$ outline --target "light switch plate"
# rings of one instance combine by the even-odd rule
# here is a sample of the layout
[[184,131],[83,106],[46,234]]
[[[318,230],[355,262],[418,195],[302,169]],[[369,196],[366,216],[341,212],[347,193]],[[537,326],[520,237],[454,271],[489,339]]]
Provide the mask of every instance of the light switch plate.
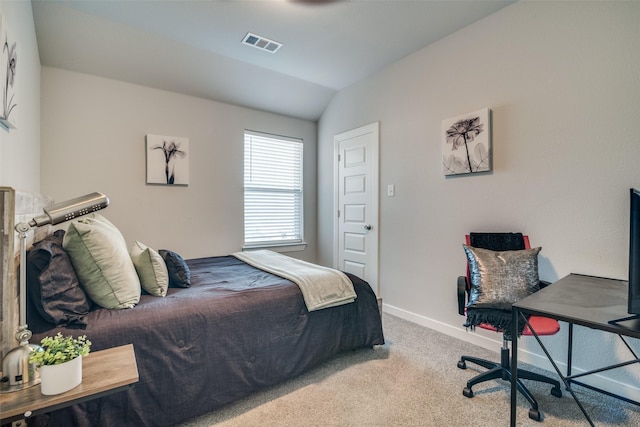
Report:
[[393,184],[389,184],[387,188],[387,195],[388,197],[392,197],[395,196],[395,185]]

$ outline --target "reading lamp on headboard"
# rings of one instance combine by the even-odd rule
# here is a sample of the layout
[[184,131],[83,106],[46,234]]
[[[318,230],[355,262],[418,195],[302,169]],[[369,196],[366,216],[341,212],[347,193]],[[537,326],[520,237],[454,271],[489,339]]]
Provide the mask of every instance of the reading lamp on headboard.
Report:
[[39,347],[28,342],[32,335],[26,323],[26,257],[27,235],[31,228],[47,225],[55,225],[106,208],[109,203],[108,197],[101,193],[95,192],[42,209],[45,213],[34,218],[27,223],[21,222],[16,225],[15,229],[18,234],[20,243],[19,300],[19,325],[15,336],[20,344],[8,352],[2,360],[2,370],[3,374],[0,392],[5,393],[24,389],[38,384],[40,380],[38,373],[33,364],[29,363],[30,350]]

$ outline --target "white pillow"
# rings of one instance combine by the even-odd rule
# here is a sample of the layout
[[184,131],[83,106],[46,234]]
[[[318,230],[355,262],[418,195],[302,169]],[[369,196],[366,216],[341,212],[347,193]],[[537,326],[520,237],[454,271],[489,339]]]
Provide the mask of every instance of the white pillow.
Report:
[[81,218],[70,223],[63,239],[63,247],[67,252],[76,271],[81,285],[92,301],[102,307],[111,309],[132,308],[139,302],[141,290],[137,273],[129,255],[125,240],[119,230],[105,218],[95,213]]
[[156,296],[165,297],[169,283],[169,279],[168,270],[164,260],[159,253],[140,242],[136,241],[132,247],[130,253],[132,260],[140,280],[142,288],[150,294]]

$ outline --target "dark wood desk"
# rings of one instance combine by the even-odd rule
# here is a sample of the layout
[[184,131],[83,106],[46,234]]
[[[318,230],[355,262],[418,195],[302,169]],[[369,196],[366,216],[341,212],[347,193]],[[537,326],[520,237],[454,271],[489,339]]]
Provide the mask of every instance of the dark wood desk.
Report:
[[[534,335],[545,354],[591,425],[594,425],[584,408],[571,388],[571,384],[578,384],[614,397],[622,398],[604,390],[589,386],[576,380],[576,378],[640,362],[637,356],[626,342],[624,337],[640,338],[640,329],[631,329],[608,322],[628,316],[627,307],[628,286],[626,281],[574,274],[570,274],[551,285],[514,304],[512,310],[514,325],[519,317],[524,319],[526,315],[539,315],[567,322],[569,327],[567,371],[564,375],[538,337]],[[575,375],[571,374],[573,340],[573,325],[579,325],[616,334],[624,341],[633,357],[631,360]],[[512,340],[512,351],[511,426],[515,426],[517,407],[516,403],[517,359],[517,340]],[[516,336],[517,332],[514,327],[513,336]],[[623,399],[633,403],[637,403],[624,398]]]
[[120,391],[133,386],[139,379],[133,344],[103,350],[89,353],[83,360],[83,376],[81,384],[69,391],[56,395],[42,395],[39,385],[22,390],[4,394],[0,394],[0,425],[42,413],[50,412],[61,408]]

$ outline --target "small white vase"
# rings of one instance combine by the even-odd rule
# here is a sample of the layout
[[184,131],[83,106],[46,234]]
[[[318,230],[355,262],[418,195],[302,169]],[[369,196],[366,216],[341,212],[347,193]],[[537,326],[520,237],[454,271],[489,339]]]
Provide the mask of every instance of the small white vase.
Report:
[[40,367],[41,391],[42,395],[53,395],[63,393],[79,385],[82,381],[82,356],[79,356],[69,361],[58,365],[44,365]]

